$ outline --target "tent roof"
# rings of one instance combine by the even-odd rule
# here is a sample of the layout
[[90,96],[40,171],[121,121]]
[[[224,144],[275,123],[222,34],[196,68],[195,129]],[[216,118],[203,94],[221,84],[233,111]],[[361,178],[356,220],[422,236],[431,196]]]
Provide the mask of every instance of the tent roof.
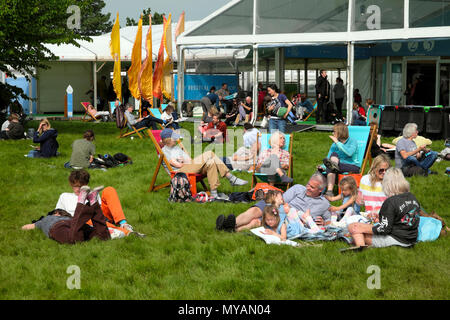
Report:
[[[110,41],[111,33],[98,36],[92,36],[92,42],[86,41],[78,41],[80,48],[70,44],[59,45],[46,44],[46,47],[62,61],[114,61],[110,53]],[[245,58],[248,53],[248,49],[243,48],[239,49],[231,48],[208,48],[202,47],[200,48],[194,48],[185,51],[185,58],[187,61],[196,60],[216,60],[239,59]],[[137,26],[129,26],[120,29],[121,61],[131,61],[131,57],[133,46],[138,28]],[[153,60],[156,61],[163,33],[163,25],[152,25],[152,52]],[[142,26],[142,59],[146,58],[145,41],[149,26]],[[173,60],[177,62],[177,57],[175,39],[175,33],[176,23],[172,23],[172,38],[173,40],[172,51]],[[188,30],[198,25],[199,21],[185,21],[185,30]]]

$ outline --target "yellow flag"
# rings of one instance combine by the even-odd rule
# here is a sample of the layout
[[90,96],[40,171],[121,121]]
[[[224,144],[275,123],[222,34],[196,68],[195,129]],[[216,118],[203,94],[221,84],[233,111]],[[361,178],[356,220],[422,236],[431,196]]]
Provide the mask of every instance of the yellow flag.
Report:
[[175,42],[180,34],[184,32],[185,28],[185,12],[183,11],[180,17],[176,27],[175,34]]
[[121,70],[120,49],[120,30],[119,17],[119,13],[117,13],[117,17],[114,25],[112,29],[110,47],[111,51],[111,55],[114,60],[114,68],[113,81],[112,79],[114,90],[118,98],[121,102],[122,96]]
[[171,18],[171,14],[169,14],[169,17],[165,26],[163,35],[164,39],[164,44],[167,57],[164,62],[163,69],[162,87],[162,91],[164,95],[167,99],[171,100],[172,96],[172,90],[173,82],[172,77],[173,77],[172,73],[173,69],[172,46],[172,39]]
[[129,87],[132,96],[136,99],[140,100],[141,94],[139,90],[138,81],[139,74],[141,69],[142,57],[142,48],[141,50],[142,42],[142,17],[141,17],[138,24],[138,29],[133,47],[131,61],[131,66],[128,71]]
[[149,102],[149,103],[153,105],[153,78],[152,55],[152,32],[151,15],[149,15],[149,26],[146,38],[146,53],[147,55],[141,67],[138,78],[139,90],[142,98]]

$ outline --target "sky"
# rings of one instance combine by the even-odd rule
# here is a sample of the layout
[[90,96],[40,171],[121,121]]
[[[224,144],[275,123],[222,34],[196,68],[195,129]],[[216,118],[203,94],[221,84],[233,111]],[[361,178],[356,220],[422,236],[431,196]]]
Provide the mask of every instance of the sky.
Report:
[[119,13],[120,24],[123,28],[126,24],[126,17],[134,18],[135,21],[138,21],[139,15],[142,13],[143,9],[152,8],[152,13],[156,12],[161,13],[172,14],[172,20],[177,21],[182,12],[185,11],[186,15],[186,21],[201,20],[226,4],[230,2],[230,0],[104,0],[106,5],[103,10],[104,13],[110,12],[114,22],[117,12]]

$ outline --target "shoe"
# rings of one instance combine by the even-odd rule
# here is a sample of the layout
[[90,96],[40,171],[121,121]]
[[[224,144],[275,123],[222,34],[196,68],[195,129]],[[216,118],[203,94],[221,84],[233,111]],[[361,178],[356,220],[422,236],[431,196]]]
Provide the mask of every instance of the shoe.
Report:
[[366,245],[364,246],[356,246],[348,248],[340,249],[341,254],[342,253],[347,252],[356,252],[354,251],[358,252],[363,250],[369,246]]
[[224,229],[223,225],[225,220],[225,216],[222,214],[218,216],[216,220],[216,230],[224,230]]
[[87,200],[88,199],[91,206],[92,206],[97,202],[98,194],[100,191],[104,189],[104,186],[97,186],[99,187],[95,187],[87,196]]
[[229,180],[232,187],[233,186],[242,186],[248,184],[248,181],[246,181],[242,179],[238,178],[234,176]]
[[80,203],[85,204],[86,200],[90,192],[90,187],[86,185],[80,188],[80,191],[78,197],[78,203]]
[[432,175],[436,175],[439,173],[435,171],[433,171],[429,170],[431,171],[427,174]]
[[127,223],[123,223],[125,224],[120,225],[120,227],[125,229],[132,233],[133,231],[134,233],[134,231],[133,227],[129,224]]
[[234,232],[236,227],[236,218],[234,214],[229,214],[231,215],[228,215],[223,224],[223,227],[225,231],[230,232]]
[[293,178],[291,178],[285,175],[282,175],[280,178],[282,183],[284,184],[288,184],[293,182]]
[[229,198],[226,194],[222,193],[218,193],[217,197],[215,197],[215,200],[219,200],[228,201],[229,199]]
[[339,165],[327,158],[326,158],[322,160],[327,169],[332,173],[339,173]]
[[146,236],[145,234],[134,231],[133,231],[128,234],[131,235],[141,238],[147,237]]

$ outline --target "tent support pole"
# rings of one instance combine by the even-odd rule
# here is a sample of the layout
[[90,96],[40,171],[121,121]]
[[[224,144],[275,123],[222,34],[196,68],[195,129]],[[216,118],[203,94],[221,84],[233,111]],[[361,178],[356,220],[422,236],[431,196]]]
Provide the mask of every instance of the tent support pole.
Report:
[[97,61],[94,61],[93,68],[93,79],[94,97],[94,106],[97,111],[97,100],[98,102],[97,95],[98,95],[97,88]]
[[177,80],[177,105],[178,113],[181,117],[182,115],[182,104],[184,100],[184,72],[185,72],[184,68],[185,64],[184,57],[184,47],[183,49],[181,45],[177,47],[178,52],[178,56],[177,73],[178,71]]
[[354,76],[354,43],[352,42],[348,42],[347,45],[347,121],[348,125],[351,125],[352,121],[352,116],[353,98]]
[[253,47],[253,89],[252,93],[253,109],[253,115],[251,123],[253,125],[255,125],[258,113],[258,61],[259,59],[258,48],[257,44],[254,44]]

